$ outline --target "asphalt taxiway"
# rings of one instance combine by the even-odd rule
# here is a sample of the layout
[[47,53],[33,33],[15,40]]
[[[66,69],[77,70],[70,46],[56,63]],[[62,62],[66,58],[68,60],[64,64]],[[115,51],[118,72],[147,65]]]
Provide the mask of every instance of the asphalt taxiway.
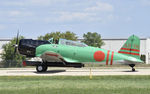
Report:
[[[78,68],[73,69],[75,68],[49,68],[47,72],[39,73],[36,72],[35,68],[6,68],[8,69],[3,68],[1,69],[0,70],[0,76],[63,76],[61,75],[70,76],[88,76],[90,73],[90,68],[79,68],[77,69]],[[99,68],[95,68],[91,69],[92,71],[91,70],[92,75],[96,76],[103,75],[150,75],[150,68],[137,68],[135,72],[132,72],[130,68],[129,69],[125,68],[101,68],[103,69]]]

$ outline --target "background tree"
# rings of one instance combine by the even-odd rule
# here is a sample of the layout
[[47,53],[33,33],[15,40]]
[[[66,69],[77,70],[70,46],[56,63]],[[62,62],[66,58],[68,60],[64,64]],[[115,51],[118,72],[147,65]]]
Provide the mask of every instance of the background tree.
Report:
[[39,36],[38,39],[41,40],[49,40],[51,38],[57,39],[62,38],[69,40],[75,40],[76,41],[78,37],[77,37],[75,33],[68,31],[64,32],[66,33],[56,32],[54,32],[48,33],[43,36]]
[[88,32],[88,33],[83,35],[83,39],[84,38],[82,42],[86,43],[87,45],[101,48],[102,45],[104,45],[104,43],[101,38],[101,35],[95,32],[94,33]]
[[[13,46],[16,42],[16,38],[13,38],[10,42],[2,46],[3,50],[2,57],[2,67],[21,67],[22,65],[22,61],[25,60],[25,56],[23,56],[17,53],[15,55],[14,52],[15,48]],[[22,36],[18,38],[20,39],[19,40],[25,37]]]

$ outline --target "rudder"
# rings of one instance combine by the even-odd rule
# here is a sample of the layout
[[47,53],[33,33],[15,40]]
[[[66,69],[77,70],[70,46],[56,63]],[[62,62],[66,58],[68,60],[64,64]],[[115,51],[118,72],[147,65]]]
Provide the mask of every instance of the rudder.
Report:
[[137,36],[133,35],[131,36],[130,36],[123,46],[121,48],[118,53],[120,53],[128,55],[134,57],[138,59],[140,59],[140,40]]

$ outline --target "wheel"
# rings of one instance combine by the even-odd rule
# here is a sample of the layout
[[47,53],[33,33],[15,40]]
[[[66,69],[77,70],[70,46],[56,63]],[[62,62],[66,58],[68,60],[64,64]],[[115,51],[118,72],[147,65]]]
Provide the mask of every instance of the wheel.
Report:
[[36,66],[37,73],[38,72],[43,72],[44,70],[44,66],[40,65]]
[[133,73],[135,70],[135,68],[132,68]]
[[135,71],[135,67],[134,69],[135,64],[129,64],[129,65],[132,69],[133,73]]
[[48,67],[45,65],[46,66],[42,65],[38,65],[40,66],[36,66],[37,73],[38,72],[46,72]]

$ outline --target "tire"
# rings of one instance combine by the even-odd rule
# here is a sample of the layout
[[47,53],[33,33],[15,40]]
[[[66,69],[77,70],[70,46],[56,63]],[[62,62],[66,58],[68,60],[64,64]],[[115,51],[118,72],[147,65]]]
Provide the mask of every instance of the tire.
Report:
[[132,71],[135,72],[135,68],[132,68]]
[[44,66],[40,65],[36,66],[37,73],[38,72],[43,72],[44,68]]
[[45,65],[46,66],[42,65],[40,65],[36,66],[37,73],[38,72],[46,72],[47,70],[47,66]]

